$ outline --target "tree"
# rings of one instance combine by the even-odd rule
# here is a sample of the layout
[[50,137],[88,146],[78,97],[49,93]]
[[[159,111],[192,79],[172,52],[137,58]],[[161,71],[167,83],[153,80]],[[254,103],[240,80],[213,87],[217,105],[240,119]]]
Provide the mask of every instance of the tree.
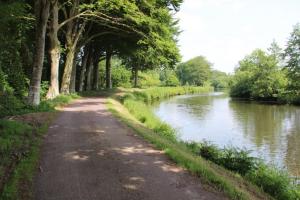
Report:
[[165,69],[160,72],[160,80],[164,86],[179,86],[180,84],[180,83],[179,79],[178,79],[175,71],[170,69]]
[[284,91],[287,82],[285,74],[279,67],[277,58],[273,54],[269,54],[259,49],[255,50],[249,55],[239,62],[239,67],[235,70],[235,74],[232,78],[230,85],[230,92],[231,96],[238,97],[259,99],[268,100],[276,100],[280,94]]
[[58,0],[51,0],[50,20],[49,27],[48,35],[49,37],[49,49],[51,68],[50,84],[46,97],[48,99],[52,99],[59,95],[59,69],[60,53],[61,49],[60,46],[60,42],[58,38],[59,22],[59,9]]
[[39,105],[40,101],[40,91],[41,79],[43,66],[45,47],[45,45],[46,29],[49,16],[50,2],[49,0],[36,0],[35,3],[36,31],[35,46],[35,50],[33,63],[33,67],[32,76],[30,81],[30,85],[28,99],[29,104],[34,105]]
[[210,79],[211,84],[214,88],[216,90],[220,89],[224,89],[228,87],[229,77],[229,75],[228,75],[224,72],[216,70],[212,70],[211,75],[211,81]]
[[288,41],[287,46],[284,52],[284,56],[286,61],[286,65],[285,68],[286,68],[288,72],[288,76],[289,80],[288,89],[294,92],[296,96],[300,94],[300,24],[296,24],[292,32]]
[[206,60],[206,58],[202,56],[198,56],[184,63],[179,64],[176,70],[177,74],[182,85],[188,84],[191,85],[204,86],[205,82],[209,80],[211,73],[211,68],[212,64]]
[[6,84],[10,89],[10,93],[21,99],[26,96],[28,92],[28,88],[27,79],[31,76],[32,66],[32,60],[33,46],[32,40],[34,40],[33,34],[34,18],[31,13],[31,9],[29,5],[28,5],[22,1],[1,1],[0,6],[0,66],[3,76],[5,76]]

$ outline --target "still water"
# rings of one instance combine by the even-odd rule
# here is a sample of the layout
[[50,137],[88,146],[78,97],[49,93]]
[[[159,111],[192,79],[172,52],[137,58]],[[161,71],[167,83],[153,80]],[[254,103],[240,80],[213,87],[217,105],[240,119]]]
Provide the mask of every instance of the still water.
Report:
[[209,141],[221,147],[228,146],[232,146],[252,150],[252,155],[263,159],[267,162],[288,170],[293,176],[300,176],[300,107],[284,105],[273,105],[261,104],[253,102],[232,100],[225,94],[216,92],[203,95],[190,95],[178,96],[159,103],[160,104],[154,105],[154,111],[159,118],[178,130],[178,136],[181,140],[188,141]]

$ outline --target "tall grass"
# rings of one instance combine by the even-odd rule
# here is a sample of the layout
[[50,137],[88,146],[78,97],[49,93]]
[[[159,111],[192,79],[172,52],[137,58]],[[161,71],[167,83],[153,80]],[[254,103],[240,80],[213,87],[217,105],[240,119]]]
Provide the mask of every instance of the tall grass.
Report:
[[277,168],[273,166],[269,166],[265,164],[259,159],[250,156],[250,152],[246,150],[232,147],[226,147],[222,149],[213,144],[208,142],[204,142],[200,143],[190,142],[192,143],[186,143],[186,145],[193,153],[222,166],[227,169],[240,174],[248,180],[259,187],[264,191],[269,194],[273,197],[279,200],[300,200],[300,190],[294,185],[289,177],[288,173]]
[[130,98],[138,101],[142,101],[146,103],[151,103],[158,100],[168,98],[172,96],[179,95],[188,94],[192,94],[209,92],[213,91],[213,88],[209,86],[201,87],[188,86],[185,86],[181,87],[156,87],[143,90],[139,91],[135,91],[124,96],[122,100],[125,101],[125,100]]

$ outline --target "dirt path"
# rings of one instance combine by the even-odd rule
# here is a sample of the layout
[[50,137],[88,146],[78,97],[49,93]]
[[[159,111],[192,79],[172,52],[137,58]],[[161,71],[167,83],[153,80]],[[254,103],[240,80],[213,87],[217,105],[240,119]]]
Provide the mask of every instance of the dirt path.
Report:
[[40,200],[148,200],[172,200],[225,199],[221,195],[206,187],[202,186],[200,181],[172,163],[163,153],[154,149],[148,144],[134,134],[129,128],[122,124],[107,111],[104,98],[88,98],[79,100],[68,106],[64,110],[52,124],[45,139],[42,151],[41,168],[34,181],[34,191],[35,199]]

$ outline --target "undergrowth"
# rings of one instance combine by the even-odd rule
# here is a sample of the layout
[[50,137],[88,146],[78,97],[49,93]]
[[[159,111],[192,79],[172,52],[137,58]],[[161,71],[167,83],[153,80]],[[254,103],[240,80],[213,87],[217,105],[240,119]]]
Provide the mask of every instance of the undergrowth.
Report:
[[39,112],[49,112],[54,111],[56,106],[61,106],[70,102],[70,101],[80,97],[76,94],[64,95],[60,95],[54,99],[52,100],[47,100],[41,101],[40,105],[38,106],[30,106],[23,101],[11,95],[7,94],[1,94],[0,97],[0,118],[7,116],[19,115],[28,113]]
[[0,165],[0,199],[11,200],[32,199],[31,189],[33,176],[35,171],[39,156],[39,149],[42,135],[46,130],[47,124],[40,127],[33,127],[27,124],[19,122],[7,120],[0,120],[0,158],[1,156]]

